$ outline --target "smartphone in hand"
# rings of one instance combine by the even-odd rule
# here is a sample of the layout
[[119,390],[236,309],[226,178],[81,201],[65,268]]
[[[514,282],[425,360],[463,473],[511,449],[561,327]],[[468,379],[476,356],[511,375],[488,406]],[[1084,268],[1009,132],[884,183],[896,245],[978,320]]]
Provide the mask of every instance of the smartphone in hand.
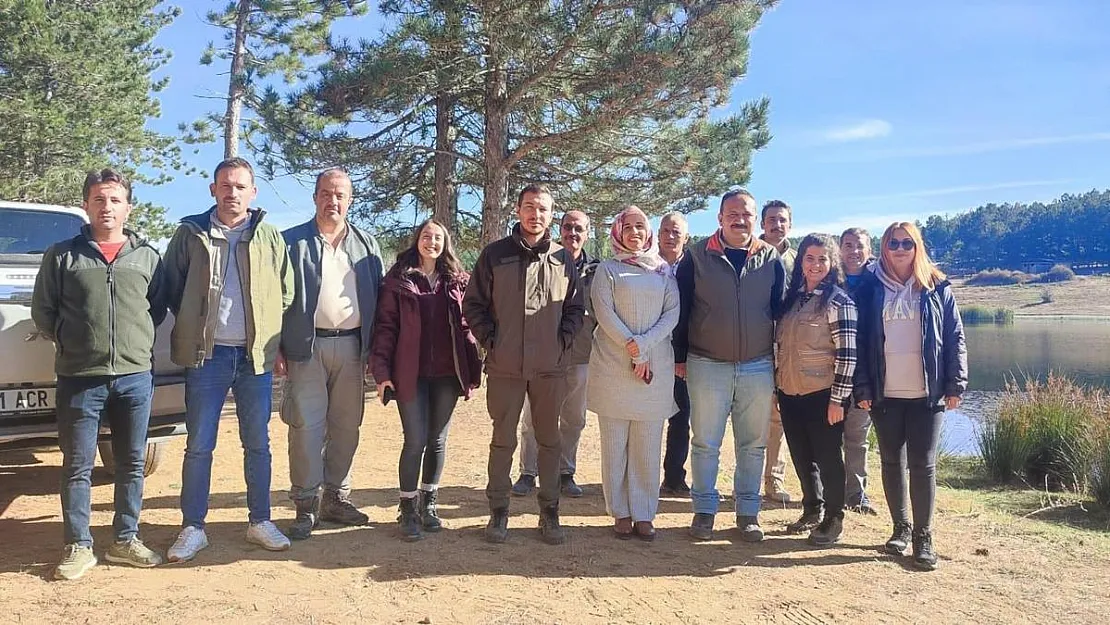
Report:
[[395,394],[392,386],[388,386],[384,388],[384,389],[379,398],[383,406],[387,406],[394,398]]

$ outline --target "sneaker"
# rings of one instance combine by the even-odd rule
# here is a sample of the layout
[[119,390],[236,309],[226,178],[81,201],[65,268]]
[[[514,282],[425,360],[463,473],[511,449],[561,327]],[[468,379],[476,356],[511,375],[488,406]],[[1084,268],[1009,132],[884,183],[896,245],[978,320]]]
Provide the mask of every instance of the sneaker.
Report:
[[737,516],[737,527],[740,531],[741,539],[746,542],[761,542],[764,538],[764,533],[758,522],[758,516]]
[[290,540],[270,521],[262,521],[250,525],[246,533],[246,538],[247,542],[261,546],[265,549],[271,551],[282,551],[287,550],[290,546]]
[[359,526],[366,525],[369,521],[368,516],[357,509],[347,497],[333,491],[325,492],[320,504],[320,520],[350,526]]
[[521,497],[529,495],[535,488],[536,484],[536,476],[528,474],[522,474],[514,484],[511,489],[511,495]]
[[690,487],[684,482],[669,483],[664,482],[660,489],[660,496],[664,497],[690,498]]
[[66,546],[63,559],[57,566],[54,572],[54,579],[75,581],[80,578],[98,562],[91,546],[85,546],[74,543]]
[[583,496],[584,492],[580,486],[576,484],[573,474],[564,474],[560,476],[561,486],[561,493],[569,497],[576,498]]
[[439,532],[443,526],[442,521],[438,516],[437,496],[438,490],[420,490],[420,515],[423,529],[428,532]]
[[484,536],[486,541],[491,543],[500,544],[506,542],[508,535],[507,527],[509,515],[508,507],[492,510],[490,519],[484,531]]
[[843,521],[841,516],[833,516],[825,519],[809,534],[808,541],[810,545],[821,547],[829,546],[839,542],[843,531]]
[[792,502],[792,496],[785,489],[784,485],[779,482],[772,482],[765,485],[763,498],[768,501],[783,504],[788,504]]
[[399,527],[401,534],[406,541],[413,542],[423,539],[422,522],[420,513],[418,509],[419,503],[417,497],[406,498],[401,497],[399,507],[400,513],[398,517]]
[[895,523],[891,538],[884,544],[884,551],[892,555],[900,556],[905,554],[905,551],[909,548],[912,535],[912,530],[910,524],[906,523]]
[[541,510],[539,522],[539,528],[542,540],[546,543],[552,545],[556,545],[563,544],[566,539],[566,533],[560,523],[557,505],[551,505]]
[[208,541],[204,530],[194,526],[186,526],[179,534],[174,543],[167,552],[167,558],[169,562],[186,562],[192,560],[198,552],[208,546]]
[[146,547],[140,539],[134,537],[126,541],[115,541],[106,552],[104,557],[107,561],[118,564],[124,564],[141,568],[152,568],[163,563],[162,557],[157,553]]
[[296,510],[296,519],[288,526],[287,535],[291,540],[303,540],[308,539],[311,535],[313,530],[318,527],[320,519],[320,500],[317,496],[312,498],[304,500],[298,500],[295,502]]
[[846,506],[846,509],[855,513],[870,516],[877,516],[878,512],[870,503],[869,499],[864,495],[859,502]]
[[799,534],[813,530],[821,524],[823,517],[820,511],[805,511],[798,520],[788,525],[786,531],[791,534]]
[[715,514],[703,513],[695,513],[689,529],[689,534],[694,538],[700,540],[710,540],[712,537],[712,532],[715,518]]
[[931,533],[927,531],[915,531],[913,534],[913,563],[915,568],[924,571],[931,571],[937,569],[937,556],[934,550]]

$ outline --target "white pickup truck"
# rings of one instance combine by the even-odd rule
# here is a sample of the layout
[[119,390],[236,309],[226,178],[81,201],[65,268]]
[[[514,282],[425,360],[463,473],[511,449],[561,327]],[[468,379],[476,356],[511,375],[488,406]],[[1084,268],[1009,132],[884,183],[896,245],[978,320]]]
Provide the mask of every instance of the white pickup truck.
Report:
[[[39,335],[31,319],[30,306],[36,276],[45,250],[55,242],[75,236],[88,219],[83,210],[67,207],[0,201],[0,451],[56,446],[54,345]],[[145,471],[148,476],[155,471],[162,459],[165,438],[185,433],[184,370],[171,362],[169,351],[172,314],[157,329],[154,364],[154,390]],[[102,463],[110,472],[114,469],[106,419],[99,446]]]

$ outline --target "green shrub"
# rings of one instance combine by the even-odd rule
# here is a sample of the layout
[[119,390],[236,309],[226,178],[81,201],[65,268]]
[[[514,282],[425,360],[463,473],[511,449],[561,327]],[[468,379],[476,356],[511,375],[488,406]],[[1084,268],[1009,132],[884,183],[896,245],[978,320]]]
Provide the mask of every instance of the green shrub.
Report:
[[1043,283],[1052,283],[1069,281],[1075,279],[1076,275],[1071,268],[1063,264],[1056,264],[1047,272],[1037,277],[1036,281]]
[[1023,272],[994,268],[996,269],[983,270],[979,271],[967,280],[966,284],[970,286],[1000,286],[1018,284],[1031,280],[1032,276]]
[[1102,487],[1110,494],[1110,476],[1107,469],[1098,469],[1099,438],[1107,421],[1107,402],[1105,391],[1080,386],[1063,377],[1050,375],[1047,381],[1027,380],[1023,389],[1011,382],[1007,388],[996,415],[986,421],[979,435],[979,445],[984,464],[992,477],[1000,482],[1021,481],[1035,488],[1081,492]]
[[984,324],[988,323],[1005,324],[1013,324],[1014,316],[1013,310],[1000,307],[991,307],[976,305],[969,305],[960,308],[960,312],[963,322],[970,324]]
[[1110,424],[1103,424],[1095,438],[1092,453],[1093,460],[1090,481],[1090,492],[1098,503],[1105,509],[1110,510]]

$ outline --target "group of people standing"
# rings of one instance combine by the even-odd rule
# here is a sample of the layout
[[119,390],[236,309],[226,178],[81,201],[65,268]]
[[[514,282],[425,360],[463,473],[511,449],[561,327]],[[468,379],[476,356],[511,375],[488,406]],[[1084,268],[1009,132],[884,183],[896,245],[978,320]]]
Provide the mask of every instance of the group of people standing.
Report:
[[[868,233],[852,228],[839,238],[809,234],[795,253],[788,245],[790,206],[774,201],[763,208],[764,237],[755,237],[756,202],[746,190],[729,190],[721,200],[718,231],[688,248],[686,219],[675,212],[662,217],[658,244],[647,214],[632,205],[615,217],[608,237],[613,257],[599,262],[583,250],[590,231],[589,216],[574,210],[561,217],[561,245],[551,237],[555,200],[547,186],[531,184],[519,192],[512,234],[484,248],[471,275],[458,260],[447,225],[427,219],[387,271],[375,238],[346,221],[353,194],[351,179],[340,169],[327,169],[316,178],[314,218],[283,233],[263,221],[251,166],[243,159],[227,159],[215,168],[210,210],[183,219],[164,256],[124,226],[131,207],[131,184],[112,169],[88,174],[82,196],[90,222],[79,235],[47,250],[36,284],[32,312],[38,329],[56,344],[58,425],[63,456],[62,500],[66,549],[55,576],[75,580],[97,563],[89,530],[90,476],[100,421],[110,422],[116,459],[114,542],[104,556],[110,561],[150,568],[164,560],[137,537],[151,396],[154,328],[173,311],[172,360],[186,369],[186,443],[181,490],[182,529],[165,556],[172,562],[189,561],[208,545],[205,527],[219,418],[229,390],[235,398],[249,508],[248,541],[274,551],[309,537],[321,521],[356,526],[369,520],[350,500],[351,474],[364,409],[363,376],[372,375],[383,404],[396,399],[404,436],[399,465],[399,533],[409,541],[443,528],[436,502],[453,410],[484,381],[492,428],[486,492],[491,512],[484,534],[491,543],[507,540],[510,498],[537,489],[540,537],[552,545],[566,541],[559,515],[559,495],[581,496],[574,478],[577,444],[589,409],[598,415],[604,497],[616,537],[652,540],[659,496],[689,494],[693,503],[692,537],[710,539],[720,501],[716,481],[726,425],[731,415],[736,461],[732,491],[741,539],[763,540],[759,519],[761,481],[768,499],[787,502],[772,424],[780,422],[803,488],[803,515],[788,528],[820,546],[839,541],[845,505],[873,513],[866,496],[865,440],[871,419],[879,436],[884,488],[895,528],[886,549],[902,555],[912,542],[915,561],[925,569],[936,565],[931,536],[937,439],[944,409],[957,407],[968,377],[962,327],[949,285],[930,261],[914,224],[895,223],[883,234],[879,261],[872,261]],[[279,414],[289,429],[290,489],[297,515],[284,533],[271,522],[269,419],[274,375],[286,377]],[[521,476],[514,485],[510,472],[522,422]],[[908,464],[912,525],[904,491]],[[691,459],[692,485],[686,485],[686,455]]]

